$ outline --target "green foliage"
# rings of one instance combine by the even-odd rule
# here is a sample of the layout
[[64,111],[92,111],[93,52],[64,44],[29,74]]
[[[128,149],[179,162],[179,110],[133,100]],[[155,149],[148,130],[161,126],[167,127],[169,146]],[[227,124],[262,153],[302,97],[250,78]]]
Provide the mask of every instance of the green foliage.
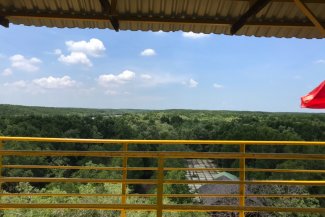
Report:
[[[13,210],[7,210],[3,211],[2,216],[5,217],[30,216],[57,217],[64,217],[68,216],[81,217],[112,217],[121,216],[119,211],[94,210],[72,209],[15,209]],[[0,203],[16,203],[39,204],[39,203],[46,204],[56,204],[60,203],[71,204],[77,204],[81,203],[88,204],[117,204],[121,202],[119,197],[40,197],[36,196],[30,197],[23,196],[19,197],[0,197]],[[75,184],[77,188],[77,193],[82,194],[121,194],[121,185],[117,184]],[[59,186],[55,187],[38,189],[27,183],[19,183],[15,190],[19,193],[47,193],[64,194],[69,193],[69,191],[63,190]],[[208,215],[204,213],[166,213],[164,217],[183,217],[187,216],[198,217],[208,217]],[[152,204],[150,200],[140,197],[130,197],[127,202],[131,204]],[[129,211],[128,213],[133,217],[139,217],[156,216],[155,212],[143,212]],[[165,199],[164,203],[168,204],[172,204],[174,203]]]
[[[0,135],[13,136],[28,136],[51,137],[83,138],[124,139],[188,139],[211,140],[292,140],[325,141],[325,114],[245,112],[215,111],[170,110],[160,111],[87,109],[30,107],[4,105],[0,105]],[[4,164],[47,165],[94,166],[118,167],[122,165],[121,158],[71,157],[23,157],[3,156]],[[3,176],[48,177],[121,178],[121,172],[85,170],[13,169],[3,169]],[[91,151],[114,151],[121,150],[121,145],[86,144],[34,143],[6,142],[5,148],[16,150],[68,150]],[[205,145],[170,145],[166,146],[133,144],[129,146],[129,150],[138,151],[183,151],[218,152],[236,152],[240,149],[234,146],[224,145],[217,146]],[[282,160],[252,160],[247,160],[247,166],[257,168],[276,168],[314,169],[325,170],[324,165],[316,161]],[[247,152],[272,153],[310,153],[325,154],[324,147],[290,146],[247,146]],[[247,173],[248,179],[288,179],[325,180],[325,173],[303,173]],[[34,183],[29,190],[75,192],[80,192],[82,187],[71,183],[61,184],[57,183],[48,185],[40,183]],[[128,165],[134,167],[150,167],[157,166],[157,160],[146,158],[129,158]],[[152,171],[128,171],[128,178],[155,179],[156,173]],[[219,166],[227,168],[237,166],[239,161],[229,159],[220,159],[214,162]],[[171,193],[189,193],[187,185],[170,186],[164,190]],[[165,162],[165,167],[186,167],[185,161],[178,159],[170,159]],[[172,171],[166,174],[167,178],[176,179],[184,179],[185,173]],[[6,183],[2,185],[6,191],[11,192],[23,191],[14,184]],[[304,189],[310,194],[318,193],[324,194],[325,189],[317,186]],[[137,193],[144,189],[130,184],[131,191]],[[175,198],[171,203],[186,203],[190,200]],[[316,205],[316,201],[303,201],[306,206]],[[44,200],[43,202],[54,200],[50,198],[36,198],[28,200]],[[38,215],[51,216],[50,211],[43,211]],[[319,199],[320,206],[325,207],[325,199]],[[94,216],[98,215],[93,213],[86,213],[83,215]],[[7,216],[14,216],[13,212],[9,215],[11,211],[7,211]],[[89,190],[98,187],[88,186]],[[71,210],[71,216],[76,211]],[[58,212],[56,216],[62,215]],[[27,200],[25,197],[20,200]],[[77,198],[72,200],[82,200]]]
[[[164,186],[164,193],[167,194],[186,194],[190,193],[190,189],[188,185],[184,184],[169,184]],[[186,178],[186,172],[184,171],[169,171],[166,176],[166,179],[175,180],[185,180]],[[181,204],[190,203],[192,202],[192,198],[183,198],[179,197],[181,198],[171,198],[171,201],[176,202],[174,203]]]
[[[263,201],[265,205],[275,207],[279,207],[308,208],[319,208],[320,206],[319,201],[315,198],[264,198]],[[269,185],[264,186],[254,186],[250,189],[253,193],[260,194],[277,194],[281,195],[290,194],[305,194],[303,195],[309,194],[306,188],[302,186],[289,186]],[[323,215],[316,213],[315,214],[309,213],[274,213],[274,216],[281,217],[320,217]]]

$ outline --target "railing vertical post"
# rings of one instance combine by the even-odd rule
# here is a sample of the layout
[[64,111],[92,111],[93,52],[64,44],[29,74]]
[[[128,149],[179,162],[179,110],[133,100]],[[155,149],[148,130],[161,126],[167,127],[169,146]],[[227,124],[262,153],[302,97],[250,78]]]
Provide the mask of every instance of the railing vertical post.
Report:
[[[242,182],[245,182],[246,178],[245,177],[245,157],[243,156],[244,157],[240,158],[240,172],[239,176],[240,180],[240,187],[239,191],[240,197],[239,203],[240,207],[244,208],[245,206],[245,184]],[[246,150],[245,144],[240,144],[240,153],[244,155],[245,154],[245,148]],[[241,217],[245,217],[245,213],[242,209],[239,213],[239,216]]]
[[[123,143],[122,151],[126,154],[123,156],[122,168],[123,166],[122,177],[122,193],[121,204],[126,204],[127,196],[126,198],[127,190],[127,183],[126,185],[127,177],[127,163],[128,157],[127,157],[126,153],[128,150],[128,145],[127,143]],[[124,208],[121,212],[121,217],[126,217],[126,211]]]
[[[3,166],[3,157],[1,153],[0,156],[0,179],[2,176],[2,174],[3,170],[2,172]],[[0,150],[3,150],[4,146],[4,142],[0,140]],[[2,182],[0,182],[0,192],[2,192]]]
[[163,211],[163,193],[164,175],[164,158],[161,156],[159,156],[158,161],[157,182],[157,217],[162,217]]

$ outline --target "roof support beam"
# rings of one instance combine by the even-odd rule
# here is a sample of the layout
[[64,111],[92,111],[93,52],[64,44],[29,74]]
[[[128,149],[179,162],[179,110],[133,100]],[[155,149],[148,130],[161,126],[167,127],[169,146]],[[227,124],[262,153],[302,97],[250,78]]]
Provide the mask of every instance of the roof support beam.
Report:
[[232,26],[230,32],[232,35],[238,32],[238,30],[242,28],[248,20],[250,18],[255,15],[265,7],[271,0],[257,0],[248,10],[248,11],[239,18]]
[[102,11],[107,14],[108,14],[109,18],[110,21],[115,31],[119,32],[119,22],[117,18],[116,5],[117,7],[117,0],[112,0],[111,3],[107,0],[99,0],[102,7]]
[[113,16],[117,16],[117,0],[111,0],[110,14]]
[[0,16],[0,25],[7,28],[9,27],[9,21],[6,17],[2,16]]
[[323,25],[322,24],[311,10],[307,7],[305,3],[300,0],[294,0],[295,3],[302,13],[317,27],[323,36],[325,36],[325,29]]

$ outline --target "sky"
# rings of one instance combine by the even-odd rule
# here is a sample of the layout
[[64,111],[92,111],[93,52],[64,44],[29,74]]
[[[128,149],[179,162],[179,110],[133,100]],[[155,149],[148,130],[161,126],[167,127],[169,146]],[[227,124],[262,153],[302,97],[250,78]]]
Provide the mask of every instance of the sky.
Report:
[[57,107],[159,109],[239,110],[248,111],[291,112],[309,112],[313,110],[300,109],[300,97],[307,94],[325,79],[325,40],[294,39],[215,35],[178,32],[157,32],[125,31],[116,32],[111,30],[87,29],[66,29],[12,25],[8,28],[0,28],[0,104],[10,104]]

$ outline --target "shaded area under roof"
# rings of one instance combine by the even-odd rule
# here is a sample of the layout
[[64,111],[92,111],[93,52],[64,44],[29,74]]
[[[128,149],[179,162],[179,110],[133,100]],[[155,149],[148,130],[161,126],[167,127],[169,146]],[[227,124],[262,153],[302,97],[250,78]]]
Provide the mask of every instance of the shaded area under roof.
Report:
[[[325,0],[238,0],[14,0],[0,0],[0,24],[6,26],[7,22],[32,26],[41,26],[65,28],[91,28],[128,30],[155,31],[180,31],[200,33],[231,34],[231,27],[240,21],[247,12],[252,9],[251,13],[240,29],[233,34],[239,35],[263,37],[308,38],[324,38],[325,36],[321,28],[325,26]],[[301,8],[300,9],[294,1],[300,1],[304,3],[312,13],[320,25],[316,28],[312,19],[308,18]],[[256,9],[252,8],[258,1],[260,8]],[[264,5],[259,4],[264,2]]]

